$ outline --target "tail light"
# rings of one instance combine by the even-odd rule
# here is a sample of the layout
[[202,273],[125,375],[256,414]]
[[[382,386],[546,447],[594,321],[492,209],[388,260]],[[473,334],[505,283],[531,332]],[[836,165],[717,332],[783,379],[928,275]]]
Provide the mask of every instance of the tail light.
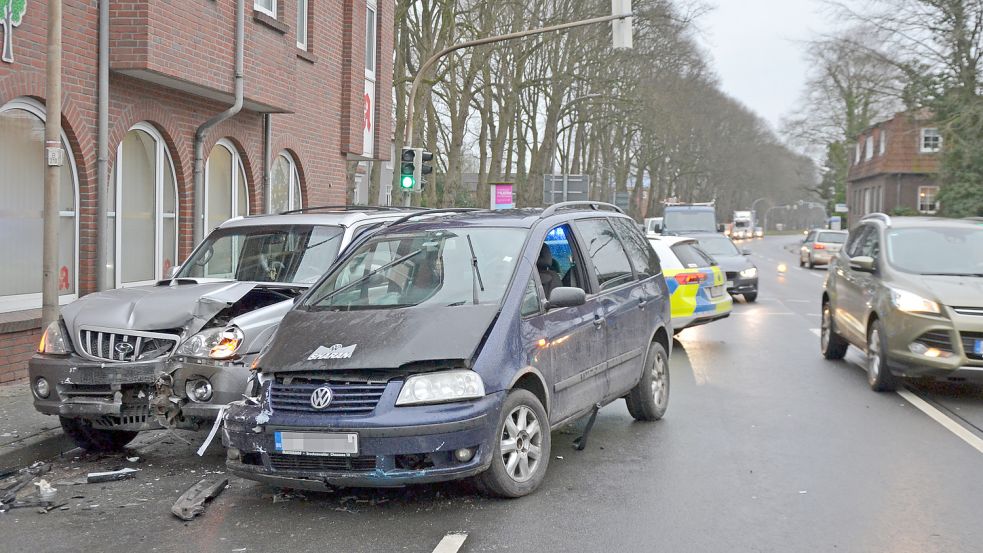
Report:
[[814,249],[817,250],[825,250],[826,248],[825,244],[817,243],[814,245]]
[[673,278],[681,285],[699,284],[705,282],[707,279],[707,275],[702,273],[682,273],[674,275]]

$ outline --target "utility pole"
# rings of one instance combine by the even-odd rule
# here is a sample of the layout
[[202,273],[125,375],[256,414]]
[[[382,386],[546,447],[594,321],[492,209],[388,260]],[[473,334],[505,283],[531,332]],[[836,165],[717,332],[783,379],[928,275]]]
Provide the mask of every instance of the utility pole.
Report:
[[59,318],[59,271],[58,266],[59,192],[62,166],[64,162],[64,153],[61,142],[61,100],[62,90],[61,83],[62,49],[62,0],[48,0],[46,83],[45,160],[43,219],[42,271],[42,329]]

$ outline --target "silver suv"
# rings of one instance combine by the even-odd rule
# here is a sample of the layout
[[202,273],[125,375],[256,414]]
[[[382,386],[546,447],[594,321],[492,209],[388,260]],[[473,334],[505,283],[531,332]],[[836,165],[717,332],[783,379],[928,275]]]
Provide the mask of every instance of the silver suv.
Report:
[[92,293],[63,308],[62,319],[46,328],[37,354],[29,361],[29,375],[37,411],[59,416],[64,430],[81,447],[91,450],[116,450],[132,440],[139,431],[164,426],[194,429],[214,419],[222,406],[242,397],[252,361],[266,343],[296,299],[324,274],[342,250],[363,233],[406,214],[396,209],[349,206],[334,206],[228,220],[214,230],[199,244],[184,264],[172,270],[170,277],[153,285]]

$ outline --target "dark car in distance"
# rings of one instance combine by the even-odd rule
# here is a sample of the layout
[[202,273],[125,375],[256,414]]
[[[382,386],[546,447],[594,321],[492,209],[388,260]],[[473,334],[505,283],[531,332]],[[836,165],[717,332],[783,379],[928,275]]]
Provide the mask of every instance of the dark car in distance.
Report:
[[632,220],[609,204],[569,202],[542,210],[447,210],[409,215],[353,245],[328,274],[287,314],[266,351],[259,358],[253,390],[228,408],[223,433],[229,470],[236,475],[275,486],[323,490],[339,487],[388,487],[474,477],[482,491],[507,498],[530,494],[541,484],[551,457],[550,431],[623,397],[633,418],[653,422],[666,412],[669,390],[668,360],[672,334],[667,286],[657,256]]
[[732,295],[741,294],[747,302],[752,303],[756,301],[758,296],[758,270],[755,264],[749,259],[750,251],[746,249],[739,249],[729,237],[719,234],[702,233],[690,235],[699,242],[702,249],[709,254],[718,264],[721,270],[725,272],[727,291]]

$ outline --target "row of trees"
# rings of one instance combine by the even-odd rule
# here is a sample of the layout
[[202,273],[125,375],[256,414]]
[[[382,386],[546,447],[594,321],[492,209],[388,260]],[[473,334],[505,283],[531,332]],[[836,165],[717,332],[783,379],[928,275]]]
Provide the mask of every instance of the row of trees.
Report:
[[[629,195],[634,216],[658,214],[662,199],[673,196],[686,201],[716,200],[722,213],[747,207],[760,196],[778,204],[802,197],[816,176],[810,159],[790,152],[759,117],[721,92],[704,55],[693,40],[693,22],[704,10],[699,6],[684,9],[669,0],[635,0],[635,48],[624,52],[611,49],[610,25],[598,25],[464,50],[451,54],[426,75],[416,104],[413,142],[436,153],[435,183],[425,188],[420,202],[425,206],[486,205],[488,183],[514,182],[518,206],[541,206],[544,174],[586,174],[591,178],[593,199],[611,201],[616,192]],[[397,151],[403,145],[409,86],[422,62],[446,46],[471,39],[585,19],[611,13],[607,0],[543,0],[539,2],[462,0],[398,0],[396,13],[395,134]],[[478,174],[477,191],[465,183],[463,174]]]
[[784,132],[811,150],[824,149],[824,178],[817,192],[831,201],[843,201],[850,150],[860,132],[897,111],[926,109],[933,113],[944,140],[939,179],[943,185],[939,197],[943,213],[954,217],[983,215],[983,105],[980,64],[983,53],[983,0],[870,0],[859,5],[836,2],[827,3],[837,19],[849,22],[849,28],[814,42],[810,48],[813,71],[798,113],[786,122]]

